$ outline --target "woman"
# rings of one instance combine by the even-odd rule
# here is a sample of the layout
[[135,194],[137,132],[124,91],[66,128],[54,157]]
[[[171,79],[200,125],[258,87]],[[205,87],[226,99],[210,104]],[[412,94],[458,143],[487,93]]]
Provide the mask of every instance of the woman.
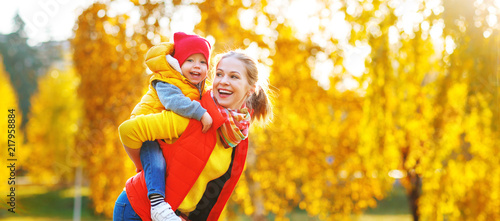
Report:
[[[119,128],[120,136],[127,152],[138,168],[141,168],[138,148],[145,140],[168,139],[164,141],[154,141],[160,143],[167,166],[165,200],[171,205],[172,209],[181,212],[186,219],[193,220],[217,220],[234,188],[242,172],[246,158],[248,143],[247,135],[249,123],[255,120],[267,121],[271,115],[271,107],[266,90],[262,86],[258,86],[258,74],[256,63],[241,51],[232,51],[221,56],[216,66],[213,89],[204,94],[200,102],[213,118],[212,128],[205,134],[200,131],[202,126],[199,121],[186,119],[168,110],[158,114],[140,116],[125,122]],[[145,182],[144,173],[140,172],[127,181],[126,189],[119,197],[115,205],[114,220],[124,219],[151,220],[150,202],[147,196],[148,190]],[[152,137],[152,134],[162,134],[162,137]],[[133,128],[142,128],[137,131]]]

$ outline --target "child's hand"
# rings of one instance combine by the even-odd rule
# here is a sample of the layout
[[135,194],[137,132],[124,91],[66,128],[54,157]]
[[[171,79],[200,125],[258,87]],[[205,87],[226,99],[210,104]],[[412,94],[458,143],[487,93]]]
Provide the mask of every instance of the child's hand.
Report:
[[142,165],[138,165],[140,166],[136,167],[136,173],[138,173],[142,171],[143,170]]
[[211,117],[208,113],[209,112],[205,112],[202,117],[201,120],[200,120],[203,126],[202,129],[202,133],[206,133],[210,128],[212,125],[213,121]]

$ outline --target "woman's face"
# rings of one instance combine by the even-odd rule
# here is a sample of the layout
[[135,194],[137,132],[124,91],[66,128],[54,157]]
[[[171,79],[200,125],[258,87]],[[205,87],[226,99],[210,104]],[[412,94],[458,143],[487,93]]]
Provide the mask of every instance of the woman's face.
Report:
[[248,78],[246,69],[244,63],[238,59],[233,57],[224,58],[218,63],[214,80],[213,85],[213,92],[215,97],[221,106],[231,109],[240,109],[245,101],[250,92],[254,91],[255,86],[251,86],[248,82]]

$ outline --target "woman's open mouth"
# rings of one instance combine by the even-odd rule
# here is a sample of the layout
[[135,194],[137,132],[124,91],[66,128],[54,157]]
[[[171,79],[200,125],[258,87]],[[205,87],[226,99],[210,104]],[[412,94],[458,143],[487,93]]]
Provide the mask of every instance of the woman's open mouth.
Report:
[[234,93],[230,91],[225,89],[218,89],[218,92],[221,98],[224,98],[229,96],[233,94]]

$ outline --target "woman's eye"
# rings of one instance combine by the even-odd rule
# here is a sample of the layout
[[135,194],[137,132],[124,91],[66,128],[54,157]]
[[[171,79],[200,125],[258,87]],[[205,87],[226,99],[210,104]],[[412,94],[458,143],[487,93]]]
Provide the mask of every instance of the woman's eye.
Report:
[[230,77],[234,79],[239,79],[239,77],[235,75],[234,75]]
[[217,78],[218,77],[222,76],[222,74],[220,73],[216,73]]

